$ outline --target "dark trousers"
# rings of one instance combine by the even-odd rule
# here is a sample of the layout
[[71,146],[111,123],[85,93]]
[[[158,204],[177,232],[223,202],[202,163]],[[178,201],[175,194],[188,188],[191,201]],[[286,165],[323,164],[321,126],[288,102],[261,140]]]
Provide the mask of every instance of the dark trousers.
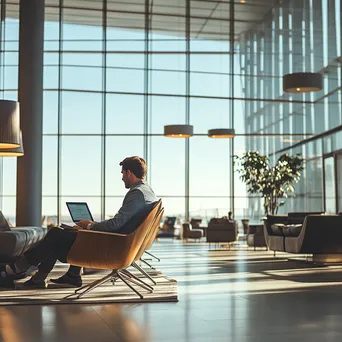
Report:
[[[24,255],[30,265],[39,266],[39,271],[45,273],[49,273],[53,268],[57,260],[67,264],[67,256],[72,246],[75,241],[77,235],[77,231],[67,230],[59,228],[55,227],[50,229],[44,239],[35,247],[25,253]],[[80,273],[81,267],[74,266],[70,266],[69,270],[75,275]]]

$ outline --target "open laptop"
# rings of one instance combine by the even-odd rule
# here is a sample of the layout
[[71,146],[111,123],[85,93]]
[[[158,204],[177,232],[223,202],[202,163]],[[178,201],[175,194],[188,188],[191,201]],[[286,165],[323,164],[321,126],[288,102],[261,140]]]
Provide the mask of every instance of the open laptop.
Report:
[[67,207],[72,218],[73,222],[77,224],[80,220],[87,220],[94,221],[92,215],[86,202],[66,202]]

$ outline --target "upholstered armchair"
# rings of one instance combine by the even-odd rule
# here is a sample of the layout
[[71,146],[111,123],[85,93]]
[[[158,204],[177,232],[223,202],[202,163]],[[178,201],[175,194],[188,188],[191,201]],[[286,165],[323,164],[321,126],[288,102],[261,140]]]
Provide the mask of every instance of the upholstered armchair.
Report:
[[214,218],[212,219],[211,219],[208,225],[207,232],[207,242],[227,242],[227,243],[236,241],[237,240],[238,232],[238,226],[237,221],[231,221],[227,219],[222,219]]
[[184,240],[191,239],[201,239],[203,235],[203,231],[200,229],[193,229],[190,223],[183,223],[182,228],[182,235]]
[[247,235],[247,245],[251,247],[254,247],[254,250],[256,250],[256,247],[266,247],[266,250],[268,250],[264,234],[264,229],[263,224],[252,224],[254,225],[249,225]]
[[174,216],[170,217],[166,216],[162,226],[157,236],[158,238],[167,237],[175,237],[175,229],[176,217]]

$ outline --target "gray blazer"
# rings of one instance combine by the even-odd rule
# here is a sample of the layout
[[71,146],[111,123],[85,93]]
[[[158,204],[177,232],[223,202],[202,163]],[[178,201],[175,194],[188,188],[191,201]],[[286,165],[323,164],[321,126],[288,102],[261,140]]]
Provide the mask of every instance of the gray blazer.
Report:
[[142,180],[135,185],[131,187],[124,198],[122,206],[114,217],[108,220],[103,221],[99,223],[94,224],[92,230],[111,232],[129,233],[127,230],[127,232],[120,230],[133,216],[149,208],[150,204],[158,200],[154,193],[152,189],[146,182]]

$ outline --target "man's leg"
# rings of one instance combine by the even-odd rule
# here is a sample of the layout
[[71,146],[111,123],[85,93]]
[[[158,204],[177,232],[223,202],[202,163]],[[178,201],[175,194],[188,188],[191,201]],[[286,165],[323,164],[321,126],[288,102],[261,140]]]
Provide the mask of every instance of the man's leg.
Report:
[[24,283],[22,284],[26,287],[37,288],[47,288],[47,285],[46,278],[53,268],[57,260],[57,256],[53,253],[52,253],[45,259],[40,263],[38,267],[38,271],[28,280]]
[[71,264],[67,273],[70,275],[75,276],[81,276],[81,273],[82,267],[72,265]]
[[[77,231],[65,230],[59,228],[51,228],[43,240],[34,248],[28,251],[24,254],[24,258],[28,264],[37,266],[45,260],[49,261],[46,265],[46,270],[52,271],[47,269],[51,267],[52,260],[51,255],[55,258],[65,262],[68,254],[72,246],[75,241],[77,235]],[[14,264],[19,264],[19,261]],[[52,267],[55,265],[53,263]]]
[[[38,272],[33,275],[29,280],[23,284],[28,287],[33,287],[46,288],[47,284],[46,279],[54,267],[57,260],[58,259],[63,262],[67,262],[65,253],[58,257],[53,253],[48,257],[42,261],[38,267]],[[59,278],[55,279],[50,279],[53,283],[70,285],[78,287],[82,286],[81,269],[83,268],[76,266],[70,265],[69,269],[64,275]]]

